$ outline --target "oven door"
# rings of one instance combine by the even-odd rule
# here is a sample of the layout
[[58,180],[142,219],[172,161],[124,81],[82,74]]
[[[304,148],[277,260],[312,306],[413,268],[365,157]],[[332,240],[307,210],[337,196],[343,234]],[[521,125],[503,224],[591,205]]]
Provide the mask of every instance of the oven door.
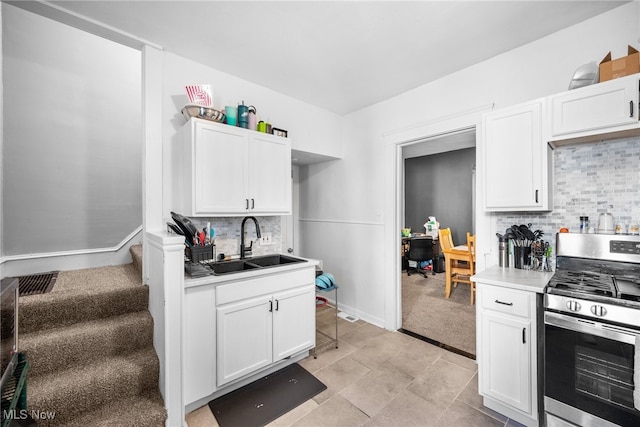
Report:
[[545,312],[545,351],[544,368],[545,390],[545,411],[579,426],[601,426],[618,425],[623,426],[640,425],[640,350],[639,331],[551,312]]

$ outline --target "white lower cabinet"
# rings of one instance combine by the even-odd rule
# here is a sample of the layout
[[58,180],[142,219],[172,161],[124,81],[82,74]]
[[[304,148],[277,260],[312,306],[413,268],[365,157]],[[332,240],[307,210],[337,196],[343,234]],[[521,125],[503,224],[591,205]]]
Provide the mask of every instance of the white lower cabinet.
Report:
[[184,324],[183,378],[184,396],[185,405],[212,394],[216,389],[216,375],[215,364],[216,346],[215,289],[213,285],[185,289],[183,312]]
[[217,385],[220,386],[242,377],[303,350],[312,348],[315,344],[315,331],[314,312],[311,308],[315,307],[315,284],[299,288],[222,305],[216,308],[218,345],[217,352]]
[[251,373],[272,363],[272,314],[270,310],[273,304],[271,298],[264,296],[224,305],[216,308],[218,345],[217,357],[218,385],[220,386]]
[[478,282],[476,286],[479,306],[477,310],[477,333],[479,392],[484,398],[484,405],[525,425],[538,425],[538,362],[539,358],[538,351],[536,308],[538,299],[536,293],[485,284]]
[[[275,305],[273,315],[273,354],[274,362],[315,346],[315,285],[280,293],[274,296]],[[314,310],[309,310],[309,306],[313,306]]]
[[[315,347],[315,264],[309,263],[305,268],[248,277],[244,279],[234,279],[233,275],[226,281],[189,287],[184,290],[183,313],[183,404],[194,409],[214,397],[221,396],[253,380],[296,361],[305,356],[305,352]],[[285,360],[291,356],[291,363]]]

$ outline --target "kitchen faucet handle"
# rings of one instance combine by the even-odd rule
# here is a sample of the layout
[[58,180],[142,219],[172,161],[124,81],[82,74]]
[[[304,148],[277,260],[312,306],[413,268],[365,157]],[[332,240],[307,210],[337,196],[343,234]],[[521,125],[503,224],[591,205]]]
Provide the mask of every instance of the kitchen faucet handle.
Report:
[[248,254],[249,255],[250,255],[252,254],[252,250],[253,240],[251,240],[249,246],[244,248],[244,252],[243,256]]

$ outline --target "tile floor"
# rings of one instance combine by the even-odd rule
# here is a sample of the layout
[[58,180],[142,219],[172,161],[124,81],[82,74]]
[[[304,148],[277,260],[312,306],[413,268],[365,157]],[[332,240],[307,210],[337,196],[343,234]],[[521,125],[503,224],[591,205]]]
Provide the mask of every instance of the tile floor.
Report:
[[[332,346],[319,353],[317,359],[310,356],[299,363],[328,386],[326,390],[268,425],[275,427],[294,426],[338,426],[342,427],[357,426],[406,426],[520,426],[520,424],[484,407],[477,391],[477,366],[475,361],[399,332],[390,332],[359,320],[353,323],[339,318],[339,349]],[[218,425],[207,405],[187,414],[188,427],[213,427]],[[318,317],[317,328],[328,333],[336,329],[331,316]]]

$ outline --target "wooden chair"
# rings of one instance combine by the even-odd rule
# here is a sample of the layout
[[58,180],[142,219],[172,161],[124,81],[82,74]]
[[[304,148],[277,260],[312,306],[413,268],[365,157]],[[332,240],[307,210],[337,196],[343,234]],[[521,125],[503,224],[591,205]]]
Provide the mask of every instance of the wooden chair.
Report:
[[[471,234],[467,231],[467,246],[469,249],[471,261],[470,269],[471,271],[469,278],[475,273],[476,255],[476,236]],[[470,289],[471,295],[470,300],[471,298],[471,305],[475,304],[474,303],[475,295],[475,282],[469,280]]]
[[445,258],[446,282],[445,297],[449,299],[451,291],[451,285],[457,286],[457,283],[465,283],[470,285],[471,304],[474,304],[475,296],[475,284],[469,279],[475,272],[475,235],[467,234],[467,246],[453,246],[450,229],[443,229],[439,231],[439,237]]
[[[441,250],[443,254],[448,250],[452,250],[455,246],[453,242],[450,228],[443,229],[439,229],[438,231]],[[464,261],[456,259],[452,259],[451,264],[456,267],[466,267]],[[445,254],[445,261],[449,264],[447,259]]]

